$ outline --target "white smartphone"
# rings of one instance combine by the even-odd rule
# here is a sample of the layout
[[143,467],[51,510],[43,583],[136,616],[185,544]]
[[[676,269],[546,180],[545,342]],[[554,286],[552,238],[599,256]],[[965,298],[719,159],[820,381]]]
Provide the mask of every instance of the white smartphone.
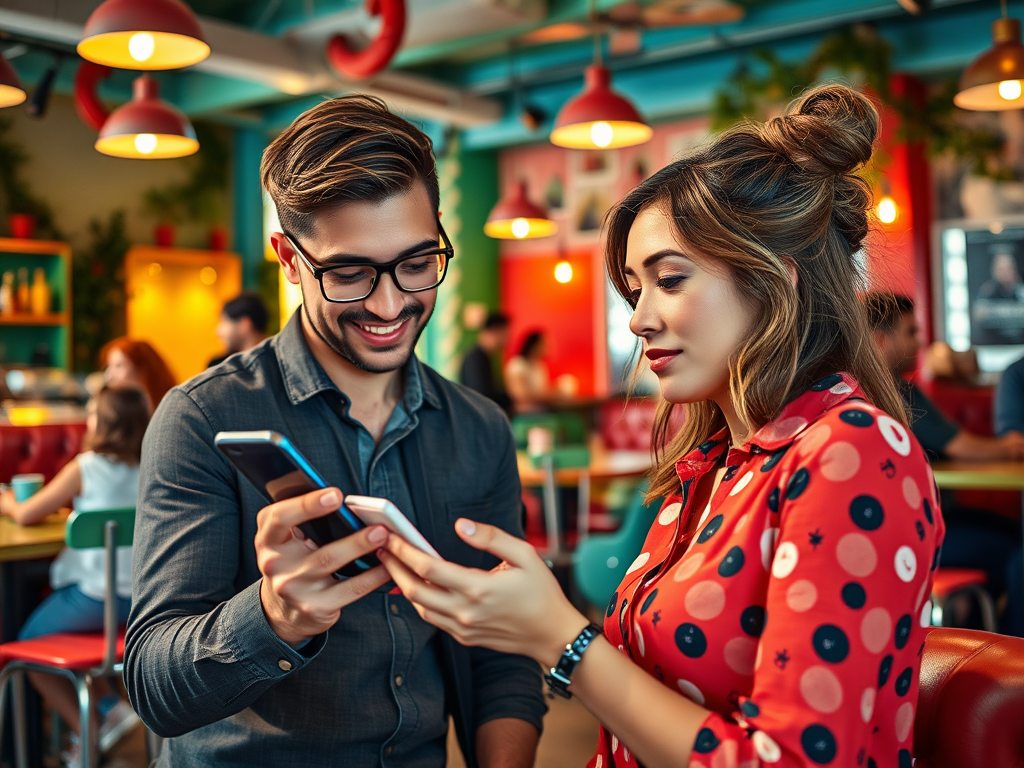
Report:
[[345,495],[344,504],[368,526],[377,524],[385,526],[388,530],[400,536],[410,544],[433,557],[443,559],[439,554],[400,510],[390,501],[383,498],[354,495]]

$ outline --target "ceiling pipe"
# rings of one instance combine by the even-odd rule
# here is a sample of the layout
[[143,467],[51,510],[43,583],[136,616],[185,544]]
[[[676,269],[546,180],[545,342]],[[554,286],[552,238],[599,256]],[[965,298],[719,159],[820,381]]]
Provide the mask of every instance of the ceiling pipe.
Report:
[[98,133],[110,114],[100,101],[97,94],[97,89],[99,82],[111,74],[111,67],[96,64],[83,59],[76,73],[74,85],[74,102],[78,113],[83,122]]
[[332,68],[344,77],[363,79],[370,77],[384,69],[394,56],[401,44],[406,24],[406,10],[404,0],[366,0],[366,12],[373,17],[380,16],[382,20],[380,32],[364,49],[355,52],[350,46],[347,39],[342,35],[333,35],[328,42],[326,52],[328,61]]

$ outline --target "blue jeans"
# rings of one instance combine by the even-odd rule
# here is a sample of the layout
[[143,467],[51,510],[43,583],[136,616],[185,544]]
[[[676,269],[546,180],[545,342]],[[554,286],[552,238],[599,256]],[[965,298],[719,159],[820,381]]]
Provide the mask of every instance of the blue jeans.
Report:
[[[104,603],[86,596],[76,585],[68,585],[53,592],[35,609],[19,632],[18,640],[26,640],[49,634],[61,632],[88,632],[101,631],[103,627]],[[131,603],[130,599],[117,597],[118,623],[126,624]]]

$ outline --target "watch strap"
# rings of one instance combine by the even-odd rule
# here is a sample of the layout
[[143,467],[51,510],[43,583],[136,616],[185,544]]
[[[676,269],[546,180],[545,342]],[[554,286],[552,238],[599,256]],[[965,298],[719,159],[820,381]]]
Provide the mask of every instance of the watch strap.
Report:
[[582,630],[572,643],[566,645],[565,649],[555,665],[544,676],[545,681],[552,692],[564,698],[571,698],[572,694],[568,689],[571,683],[571,677],[583,654],[593,641],[601,632],[601,628],[594,624],[590,624]]

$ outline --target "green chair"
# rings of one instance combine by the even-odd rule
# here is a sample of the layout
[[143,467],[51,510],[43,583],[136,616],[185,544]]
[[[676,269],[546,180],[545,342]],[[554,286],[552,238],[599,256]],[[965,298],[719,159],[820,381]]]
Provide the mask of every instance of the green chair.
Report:
[[640,552],[647,535],[660,509],[663,500],[652,501],[649,505],[644,503],[646,483],[641,483],[624,515],[623,521],[619,529],[609,534],[593,534],[579,544],[573,556],[573,574],[575,583],[581,594],[591,605],[601,608],[607,605],[611,596],[623,578],[629,566]]
[[104,547],[106,555],[105,571],[106,585],[104,600],[104,630],[100,633],[56,633],[22,641],[13,641],[0,645],[0,742],[2,737],[7,682],[12,681],[14,692],[15,757],[18,768],[28,766],[25,720],[24,672],[38,672],[65,677],[75,685],[79,698],[82,768],[89,768],[96,760],[94,756],[99,746],[91,742],[92,683],[98,676],[121,676],[124,642],[118,626],[116,596],[117,570],[116,547],[132,545],[136,512],[134,507],[110,510],[76,511],[68,518],[65,538],[68,548],[77,549]]

